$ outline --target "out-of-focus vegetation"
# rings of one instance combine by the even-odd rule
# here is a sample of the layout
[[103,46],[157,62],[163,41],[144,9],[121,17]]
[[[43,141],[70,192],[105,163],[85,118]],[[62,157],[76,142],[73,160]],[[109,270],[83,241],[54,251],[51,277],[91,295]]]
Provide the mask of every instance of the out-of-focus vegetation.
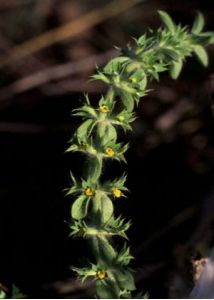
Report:
[[[78,106],[82,92],[88,92],[92,101],[105,92],[105,88],[100,82],[88,82],[88,78],[93,74],[95,65],[103,65],[118,52],[111,45],[123,46],[130,40],[130,36],[139,36],[150,27],[154,29],[160,25],[157,15],[157,9],[165,10],[172,15],[176,23],[191,24],[198,9],[206,16],[206,30],[213,30],[213,5],[211,1],[135,1],[127,0],[121,1],[19,0],[0,0],[0,116],[1,164],[0,181],[2,242],[4,246],[1,253],[3,259],[1,264],[0,281],[10,289],[13,283],[30,296],[68,296],[83,297],[92,296],[94,292],[90,282],[82,286],[75,282],[68,268],[69,264],[76,265],[80,254],[84,255],[82,243],[67,239],[68,229],[64,223],[70,204],[61,191],[68,185],[69,179],[67,175],[72,164],[78,173],[82,159],[71,159],[64,155],[65,145],[73,130],[76,120],[70,119],[70,110]],[[138,107],[139,118],[134,125],[135,136],[130,133],[131,149],[128,154],[129,170],[128,186],[132,192],[129,203],[118,205],[117,209],[134,220],[129,233],[133,247],[132,251],[136,259],[133,265],[136,271],[137,284],[139,288],[150,292],[151,297],[181,297],[187,294],[193,284],[192,268],[191,261],[206,255],[213,244],[213,196],[213,163],[214,159],[212,101],[214,85],[213,66],[213,46],[208,46],[210,61],[209,67],[203,70],[193,58],[185,67],[178,81],[174,82],[165,74],[161,82],[150,85],[151,92]],[[116,175],[119,170],[114,166],[112,170]]]

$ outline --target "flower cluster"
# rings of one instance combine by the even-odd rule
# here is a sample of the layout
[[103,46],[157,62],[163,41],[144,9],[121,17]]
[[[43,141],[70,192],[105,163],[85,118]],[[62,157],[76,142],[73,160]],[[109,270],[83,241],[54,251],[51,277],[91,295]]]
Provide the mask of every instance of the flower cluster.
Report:
[[128,266],[132,257],[126,244],[119,252],[113,245],[112,237],[116,235],[127,239],[126,232],[130,226],[130,222],[126,222],[122,217],[114,217],[114,203],[125,197],[128,190],[125,186],[126,176],[122,174],[121,178],[103,182],[101,177],[104,163],[107,159],[125,162],[124,154],[128,148],[128,144],[118,142],[118,129],[131,130],[131,124],[135,119],[134,106],[139,103],[140,99],[149,92],[147,85],[152,79],[159,80],[159,74],[168,69],[172,78],[176,79],[180,73],[185,59],[194,53],[205,67],[208,63],[208,57],[204,46],[214,41],[214,34],[209,32],[202,33],[204,22],[203,16],[199,13],[191,30],[175,24],[167,13],[160,11],[160,16],[164,24],[164,28],[160,28],[155,32],[151,31],[150,36],[144,35],[135,40],[135,48],[127,45],[124,49],[120,49],[120,56],[111,60],[102,70],[97,70],[97,74],[93,76],[93,80],[100,80],[109,86],[108,94],[101,97],[96,107],[92,106],[86,94],[83,105],[72,113],[82,118],[83,122],[77,129],[71,140],[71,144],[67,151],[75,151],[84,153],[87,157],[82,180],[77,180],[71,173],[72,185],[67,191],[67,195],[72,195],[74,200],[71,209],[72,221],[70,225],[71,235],[85,238],[89,240],[94,258],[87,267],[79,268],[72,268],[82,280],[92,276],[96,282],[96,293],[99,298],[133,298],[132,293],[135,289],[133,276]]

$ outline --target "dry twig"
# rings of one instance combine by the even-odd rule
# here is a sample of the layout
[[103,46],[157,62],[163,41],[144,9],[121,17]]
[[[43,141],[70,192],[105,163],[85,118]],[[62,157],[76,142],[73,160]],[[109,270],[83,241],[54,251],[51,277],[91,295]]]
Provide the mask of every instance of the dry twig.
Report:
[[81,32],[87,30],[111,17],[113,17],[123,12],[144,0],[116,0],[101,8],[96,9],[87,13],[78,19],[73,21],[73,20],[62,26],[58,28],[51,30],[40,35],[27,41],[20,45],[15,47],[6,55],[0,57],[0,68],[5,66],[13,63],[18,60],[34,53],[44,48],[67,39],[75,36]]
[[[31,75],[24,76],[24,77],[7,86],[1,90],[0,100],[6,100],[12,98],[14,95],[25,92],[31,89],[41,86],[50,82],[53,80],[57,80],[62,79],[75,74],[75,75],[80,74],[86,71],[87,72],[92,70],[95,68],[95,64],[100,65],[104,64],[112,57],[116,55],[116,50],[110,50],[101,54],[96,54],[80,60],[79,61],[62,64],[52,67],[47,68]],[[77,81],[75,81],[75,86],[78,87]],[[59,91],[60,89],[60,82],[59,85]]]

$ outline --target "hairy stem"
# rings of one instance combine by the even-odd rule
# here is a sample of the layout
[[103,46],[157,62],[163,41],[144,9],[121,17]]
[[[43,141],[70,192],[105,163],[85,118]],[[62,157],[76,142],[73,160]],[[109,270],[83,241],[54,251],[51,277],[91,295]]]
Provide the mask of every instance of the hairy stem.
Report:
[[132,257],[126,243],[120,251],[115,247],[111,237],[116,235],[126,239],[126,232],[130,226],[130,222],[126,222],[122,217],[115,217],[114,204],[119,198],[124,197],[127,190],[125,184],[126,176],[102,182],[102,171],[105,160],[113,160],[126,162],[124,155],[129,146],[118,141],[118,128],[122,128],[124,131],[132,129],[131,124],[135,119],[134,112],[135,105],[139,103],[140,99],[148,93],[147,86],[151,80],[159,80],[159,74],[164,71],[169,70],[172,78],[176,79],[181,71],[185,58],[195,53],[205,67],[208,63],[208,58],[204,46],[214,41],[213,33],[202,33],[203,25],[203,18],[201,14],[198,15],[191,31],[179,25],[175,25],[169,15],[161,11],[159,13],[165,26],[156,32],[151,32],[151,36],[142,35],[137,41],[134,49],[129,45],[121,50],[121,55],[111,60],[101,71],[99,70],[92,78],[102,81],[110,87],[105,97],[101,97],[97,106],[93,108],[87,96],[83,106],[75,111],[75,115],[83,117],[83,122],[74,135],[69,151],[81,151],[88,157],[84,172],[84,180],[77,180],[72,176],[73,185],[67,194],[79,194],[72,206],[72,214],[73,221],[71,225],[72,235],[89,238],[92,252],[94,257],[91,263],[81,269],[73,268],[83,280],[90,276],[94,276],[96,283],[96,293],[99,298],[132,298],[135,287],[133,276],[128,267]]

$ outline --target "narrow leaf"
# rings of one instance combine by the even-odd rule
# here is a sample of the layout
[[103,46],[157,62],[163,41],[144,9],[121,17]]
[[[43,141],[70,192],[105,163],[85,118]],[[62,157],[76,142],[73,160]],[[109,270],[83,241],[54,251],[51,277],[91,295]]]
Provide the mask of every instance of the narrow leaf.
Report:
[[134,279],[132,275],[129,271],[123,270],[121,270],[117,269],[116,271],[115,269],[114,275],[117,281],[120,288],[121,290],[126,289],[132,291],[136,289],[135,286]]
[[195,34],[197,34],[201,33],[201,32],[203,28],[205,23],[203,15],[199,12],[198,13],[198,14],[193,24],[193,26],[191,32]]
[[192,34],[191,39],[193,43],[194,44],[198,44],[202,46],[205,46],[209,44],[213,44],[214,42],[214,33],[212,32],[204,32],[206,33],[196,34]]
[[94,75],[93,74],[92,79],[96,80],[100,80],[108,84],[110,83],[110,82],[107,76],[101,72],[97,72],[99,73]]
[[89,106],[83,106],[83,107],[76,109],[74,109],[72,115],[75,116],[82,116],[86,117],[89,116],[95,118],[97,118],[97,114],[95,109]]
[[179,61],[172,61],[170,68],[170,74],[171,78],[176,79],[177,79],[182,69],[183,64],[182,60],[177,60]]
[[172,32],[174,32],[175,28],[175,27],[174,23],[169,15],[165,12],[161,10],[158,11],[158,12],[162,21],[167,29]]
[[78,146],[76,144],[72,144],[66,151],[67,152],[78,151]]
[[207,65],[208,67],[208,56],[206,50],[204,49],[205,48],[199,45],[195,45],[193,50],[198,58],[202,65],[206,67]]
[[162,52],[163,53],[165,57],[164,56],[164,60],[166,60],[166,62],[171,62],[173,60],[179,60],[179,56],[177,52],[171,49],[167,48],[161,48],[159,52]]

